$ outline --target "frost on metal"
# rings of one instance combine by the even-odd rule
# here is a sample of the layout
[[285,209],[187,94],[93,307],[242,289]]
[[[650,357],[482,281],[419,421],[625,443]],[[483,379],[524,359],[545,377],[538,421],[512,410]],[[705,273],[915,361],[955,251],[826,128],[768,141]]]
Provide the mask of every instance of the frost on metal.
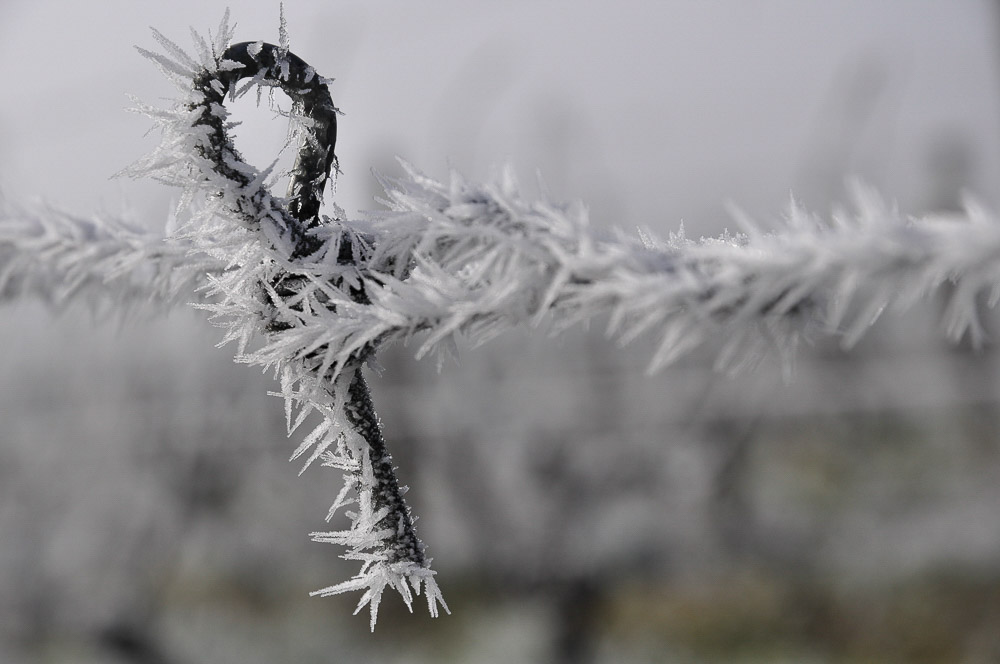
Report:
[[[360,367],[389,343],[415,342],[418,355],[450,353],[459,337],[480,344],[514,327],[546,322],[554,333],[590,318],[605,317],[609,335],[624,344],[645,334],[659,341],[649,369],[657,370],[712,340],[719,369],[740,368],[773,351],[790,360],[803,336],[835,334],[850,348],[886,309],[906,307],[948,285],[944,324],[949,336],[983,340],[975,311],[982,295],[994,306],[1000,297],[1000,220],[973,204],[952,217],[910,219],[863,187],[854,188],[854,209],[822,220],[792,204],[783,218],[765,227],[734,214],[741,232],[693,241],[680,231],[661,240],[644,231],[635,236],[594,230],[583,205],[526,199],[509,170],[487,183],[468,182],[456,174],[443,183],[406,165],[403,177],[383,180],[386,209],[359,222],[320,215],[323,191],[335,160],[336,114],[324,79],[289,51],[286,35],[277,47],[257,41],[231,45],[232,31],[225,19],[211,41],[194,35],[196,57],[154,31],[164,53],[143,52],[177,85],[181,97],[167,110],[138,104],[162,129],[161,145],[127,172],[182,188],[181,225],[164,239],[139,233],[116,221],[84,219],[43,208],[18,208],[0,200],[0,295],[38,294],[60,301],[81,293],[122,303],[148,297],[168,302],[192,291],[238,349],[237,360],[273,368],[280,379],[290,435],[314,412],[322,420],[295,449],[292,459],[341,470],[346,483],[330,509],[329,518],[342,509],[350,520],[347,529],[312,534],[315,540],[345,547],[344,557],[361,563],[355,578],[315,592],[320,596],[362,590],[359,610],[369,605],[373,629],[383,590],[393,587],[408,605],[423,591],[432,614],[445,606],[404,498]],[[270,193],[276,173],[247,164],[230,141],[226,99],[281,87],[295,102],[289,117],[301,148],[285,198]]]
[[379,274],[370,306],[345,311],[344,320],[322,337],[350,354],[354,337],[376,337],[383,342],[421,337],[417,355],[446,348],[459,335],[481,343],[515,326],[549,320],[556,332],[579,322],[606,315],[609,335],[624,344],[646,334],[659,340],[649,370],[658,370],[710,340],[722,342],[716,354],[716,368],[728,370],[751,364],[771,350],[790,361],[801,338],[810,334],[836,334],[849,349],[887,308],[903,309],[951,283],[944,323],[952,339],[968,333],[976,344],[984,337],[976,316],[978,295],[986,294],[992,307],[1000,297],[1000,221],[971,202],[963,215],[909,219],[862,185],[853,187],[855,209],[824,220],[793,204],[769,231],[734,210],[741,232],[691,241],[681,230],[662,240],[643,230],[635,238],[592,230],[584,207],[525,200],[509,170],[489,184],[468,183],[456,174],[444,184],[408,168],[405,178],[385,182],[389,212],[377,222],[370,263]]
[[221,272],[226,265],[209,257],[191,254],[192,244],[181,237],[166,238],[143,230],[122,219],[110,219],[99,216],[85,217],[64,212],[43,204],[28,206],[18,205],[0,195],[0,303],[27,296],[37,297],[59,307],[77,299],[87,299],[95,307],[114,305],[119,308],[135,306],[147,301],[169,304],[189,300],[193,291],[208,275]]
[[[157,122],[162,133],[161,145],[127,172],[133,175],[150,176],[183,189],[188,216],[183,232],[200,253],[225,263],[227,269],[206,275],[205,292],[211,301],[201,304],[226,331],[224,342],[236,341],[239,361],[273,368],[280,377],[290,435],[299,428],[311,412],[322,417],[291,457],[304,459],[303,471],[317,460],[344,472],[345,485],[328,517],[343,506],[351,524],[345,531],[314,533],[314,539],[346,546],[344,557],[362,563],[354,579],[317,592],[325,595],[364,589],[358,609],[369,605],[373,630],[382,593],[387,586],[397,589],[409,607],[414,594],[425,593],[432,616],[446,608],[405,501],[361,369],[376,347],[377,338],[356,338],[349,353],[316,335],[318,327],[334,326],[348,308],[368,306],[370,288],[376,287],[367,264],[372,248],[369,240],[339,220],[320,215],[323,192],[335,163],[336,112],[325,79],[289,50],[284,29],[278,46],[260,42],[231,43],[232,31],[225,19],[211,43],[195,35],[197,59],[154,30],[163,54],[142,51],[181,89],[181,96],[170,109],[140,108]],[[300,145],[285,198],[271,194],[272,168],[260,170],[244,161],[227,133],[232,128],[225,102],[247,92],[281,88],[292,100],[292,134]]]

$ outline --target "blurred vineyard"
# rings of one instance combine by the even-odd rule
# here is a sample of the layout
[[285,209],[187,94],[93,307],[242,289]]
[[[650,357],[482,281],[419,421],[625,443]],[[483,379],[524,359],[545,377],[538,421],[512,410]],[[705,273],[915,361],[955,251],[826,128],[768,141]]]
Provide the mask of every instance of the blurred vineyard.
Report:
[[[694,359],[654,377],[644,375],[644,348],[612,348],[594,331],[553,340],[527,335],[463,353],[461,364],[438,371],[402,350],[385,358],[385,377],[373,383],[404,480],[422,489],[412,495],[455,616],[434,621],[387,601],[374,648],[385,661],[539,661],[558,651],[561,661],[806,661],[991,662],[1000,654],[1000,541],[995,369],[992,356],[947,347],[932,335],[906,335],[905,330],[929,329],[918,313],[891,322],[853,354],[820,347],[801,358],[793,381],[784,382],[776,365],[733,378],[719,377]],[[266,395],[271,378],[246,371],[212,348],[213,331],[187,311],[81,336],[90,315],[74,311],[55,320],[35,306],[15,310],[35,322],[35,336],[4,329],[5,427],[0,528],[17,537],[4,537],[2,609],[7,661],[103,661],[112,652],[131,662],[324,661],[329,652],[370,652],[372,645],[349,618],[351,599],[311,600],[305,595],[333,573],[330,553],[301,535],[320,526],[332,486],[320,470],[298,479],[287,465],[280,402]],[[58,376],[37,373],[40,362],[59,368]]]

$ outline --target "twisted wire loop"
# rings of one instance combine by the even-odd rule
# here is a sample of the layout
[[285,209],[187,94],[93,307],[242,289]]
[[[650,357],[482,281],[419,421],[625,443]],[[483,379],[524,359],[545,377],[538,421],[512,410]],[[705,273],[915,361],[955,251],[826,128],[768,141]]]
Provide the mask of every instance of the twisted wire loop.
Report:
[[[275,45],[262,42],[242,42],[231,46],[223,52],[221,61],[234,63],[214,72],[205,70],[194,81],[195,88],[203,94],[203,101],[198,104],[206,108],[197,123],[210,128],[210,140],[207,146],[202,145],[202,154],[213,162],[221,175],[246,187],[252,183],[253,175],[238,167],[244,161],[236,150],[226,130],[224,115],[210,112],[214,104],[224,105],[226,95],[243,78],[254,78],[267,84],[278,84],[310,121],[291,173],[287,194],[287,215],[299,222],[285,225],[291,234],[295,249],[292,258],[308,256],[319,247],[320,241],[307,231],[319,225],[323,191],[336,161],[334,150],[337,136],[337,112],[325,80],[300,58]],[[241,207],[238,211],[253,225],[258,217],[259,209]],[[283,214],[272,199],[269,212]]]
[[[334,150],[337,136],[336,109],[325,80],[302,59],[276,45],[260,42],[241,42],[228,47],[218,60],[225,65],[214,71],[204,71],[193,81],[203,100],[192,103],[192,110],[204,109],[194,124],[208,128],[209,136],[200,146],[201,155],[211,161],[215,171],[245,191],[230,203],[251,230],[259,230],[264,215],[279,219],[292,247],[288,261],[305,260],[319,250],[324,241],[313,231],[325,223],[319,214],[324,189],[337,162]],[[227,94],[235,91],[237,82],[249,77],[264,85],[280,87],[291,99],[305,120],[305,135],[292,169],[285,203],[254,187],[259,177],[247,170],[226,129],[225,113],[213,112],[214,105],[224,105]],[[353,356],[351,366],[343,372],[349,378],[344,413],[347,423],[366,441],[374,485],[371,498],[375,514],[385,509],[386,514],[377,524],[377,530],[386,534],[384,555],[389,563],[408,561],[424,567],[427,563],[423,544],[414,531],[413,520],[397,478],[367,382],[362,373],[362,365],[372,351],[371,345]],[[294,299],[297,287],[308,278],[279,268],[268,286],[282,298]],[[353,264],[364,273],[364,252],[351,234],[343,231],[337,258],[338,264]],[[273,333],[292,327],[272,305],[267,330]],[[370,304],[362,283],[347,289],[351,299],[360,304]],[[322,346],[302,359],[321,367],[320,358],[326,349]],[[332,395],[333,379],[320,375],[328,389]],[[335,312],[333,302],[326,305]],[[339,279],[333,285],[343,287]]]

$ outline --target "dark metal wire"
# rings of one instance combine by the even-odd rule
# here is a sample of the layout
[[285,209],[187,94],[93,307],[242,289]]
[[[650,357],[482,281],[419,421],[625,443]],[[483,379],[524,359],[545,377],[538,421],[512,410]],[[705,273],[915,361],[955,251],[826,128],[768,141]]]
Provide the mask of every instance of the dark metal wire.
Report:
[[[210,112],[213,104],[224,104],[227,95],[242,78],[257,78],[265,85],[277,85],[290,97],[309,122],[291,174],[287,213],[294,246],[293,259],[307,257],[319,248],[321,240],[311,231],[323,223],[319,213],[324,189],[337,162],[334,151],[337,135],[337,112],[325,80],[300,58],[275,45],[262,42],[243,42],[230,46],[220,58],[243,66],[205,73],[194,81],[196,88],[204,94],[204,112],[197,122],[210,127],[210,145],[203,148],[203,156],[209,158],[220,175],[245,186],[252,181],[247,174],[233,167],[229,157],[242,161],[228,135],[222,118]],[[373,495],[376,511],[387,506],[389,513],[377,525],[377,529],[391,532],[385,554],[390,563],[405,560],[425,564],[424,546],[415,533],[413,521],[403,496],[367,383],[362,373],[363,356],[355,359],[344,412],[348,422],[366,440],[375,480]],[[292,295],[299,279],[293,275],[279,274],[272,285],[281,294]],[[344,238],[338,258],[342,263],[351,263],[355,254],[348,238]],[[352,298],[366,304],[367,296],[362,288],[351,290]],[[257,219],[256,210],[236,210],[250,220]],[[268,328],[275,332],[288,326],[275,321]],[[314,353],[319,358],[326,349],[320,348]]]

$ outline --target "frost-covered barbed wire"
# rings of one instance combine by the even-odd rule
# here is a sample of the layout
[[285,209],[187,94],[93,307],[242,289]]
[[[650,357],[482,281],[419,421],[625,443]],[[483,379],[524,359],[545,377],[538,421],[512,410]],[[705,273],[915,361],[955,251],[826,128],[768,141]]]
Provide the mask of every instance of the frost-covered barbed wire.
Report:
[[[231,45],[233,31],[225,19],[213,40],[195,35],[195,58],[155,31],[165,54],[146,52],[178,87],[182,96],[167,110],[138,104],[162,129],[160,146],[126,172],[182,187],[186,222],[166,245],[134,237],[118,226],[97,227],[54,213],[29,222],[5,212],[0,258],[5,284],[43,284],[36,289],[67,296],[89,286],[104,287],[127,266],[152,263],[154,293],[168,284],[202,285],[203,306],[226,331],[224,340],[237,342],[239,360],[274,368],[280,377],[290,434],[314,412],[322,422],[304,438],[292,457],[342,470],[346,482],[328,514],[347,506],[350,525],[345,530],[312,534],[315,540],[341,544],[363,567],[353,579],[316,592],[324,595],[362,589],[359,610],[369,604],[373,628],[383,590],[394,587],[410,606],[413,592],[425,592],[432,615],[444,604],[395,474],[360,367],[389,343],[417,341],[417,355],[450,351],[460,336],[479,344],[514,327],[547,321],[555,331],[604,315],[610,335],[624,343],[648,334],[660,341],[649,368],[657,370],[714,338],[723,340],[716,357],[722,369],[750,363],[770,349],[790,358],[803,335],[838,334],[846,347],[856,342],[887,307],[903,308],[951,283],[944,323],[950,335],[983,340],[975,309],[982,294],[994,305],[1000,295],[1000,220],[974,205],[952,218],[910,219],[862,187],[855,189],[855,210],[823,220],[793,205],[782,220],[764,229],[736,214],[741,233],[691,241],[681,231],[664,239],[595,231],[583,206],[525,198],[508,169],[489,183],[467,182],[456,174],[443,183],[406,166],[403,177],[383,180],[388,210],[354,222],[319,215],[322,192],[335,161],[336,114],[325,79],[289,52],[284,29],[278,46],[253,41]],[[259,170],[243,161],[230,139],[226,98],[279,87],[290,94],[294,135],[303,143],[286,198],[272,195],[273,168]]]
[[161,306],[191,301],[207,275],[222,273],[225,263],[192,252],[193,244],[183,237],[166,237],[142,230],[122,219],[106,215],[78,216],[41,203],[29,206],[18,205],[0,195],[0,302],[27,296],[37,297],[58,306],[84,297],[97,307],[111,305],[120,308],[151,300]]
[[[139,108],[157,122],[163,134],[159,147],[126,172],[182,187],[192,217],[184,228],[201,252],[226,263],[228,270],[209,276],[207,292],[214,300],[203,305],[227,331],[224,341],[237,341],[240,360],[273,368],[280,376],[290,435],[314,412],[323,417],[291,457],[306,457],[303,470],[317,460],[344,471],[345,485],[327,516],[330,520],[338,508],[357,506],[346,513],[351,525],[345,530],[312,534],[315,540],[346,546],[345,558],[362,562],[355,578],[316,592],[325,595],[364,589],[358,610],[369,605],[373,630],[384,588],[395,588],[411,608],[414,593],[424,592],[431,615],[447,609],[412,521],[361,370],[373,349],[362,345],[332,366],[330,348],[305,342],[300,332],[319,318],[335,320],[348,304],[363,306],[368,300],[365,261],[372,248],[361,235],[339,221],[319,216],[323,190],[335,164],[336,114],[326,80],[289,50],[283,20],[279,46],[256,41],[231,44],[232,30],[225,18],[213,41],[194,35],[197,57],[193,57],[158,32],[153,33],[165,53],[143,51],[177,85],[182,95],[170,109]],[[244,162],[227,133],[233,126],[224,102],[247,92],[281,88],[294,101],[289,116],[300,146],[286,198],[272,196],[273,166],[262,171]],[[248,351],[258,338],[280,351],[269,354]]]
[[642,232],[635,238],[591,230],[584,207],[525,200],[509,170],[489,184],[467,183],[458,174],[444,184],[408,168],[406,177],[385,182],[391,213],[380,216],[371,265],[415,265],[407,276],[390,272],[369,290],[373,305],[344,312],[351,320],[334,329],[316,330],[316,339],[352,353],[355,336],[404,341],[420,332],[424,338],[417,355],[445,345],[458,334],[479,343],[516,326],[550,319],[556,330],[603,315],[609,318],[608,334],[625,343],[647,333],[660,341],[649,367],[654,372],[713,338],[726,340],[716,355],[718,368],[737,368],[772,350],[790,359],[801,338],[811,332],[837,335],[849,349],[887,308],[904,309],[950,283],[944,326],[953,340],[968,332],[976,345],[985,339],[977,317],[977,298],[984,294],[992,307],[1000,297],[1000,219],[970,201],[964,214],[911,219],[861,184],[853,187],[855,211],[840,211],[826,221],[794,204],[768,231],[738,212],[733,213],[743,232],[693,241],[681,231],[663,240]]

